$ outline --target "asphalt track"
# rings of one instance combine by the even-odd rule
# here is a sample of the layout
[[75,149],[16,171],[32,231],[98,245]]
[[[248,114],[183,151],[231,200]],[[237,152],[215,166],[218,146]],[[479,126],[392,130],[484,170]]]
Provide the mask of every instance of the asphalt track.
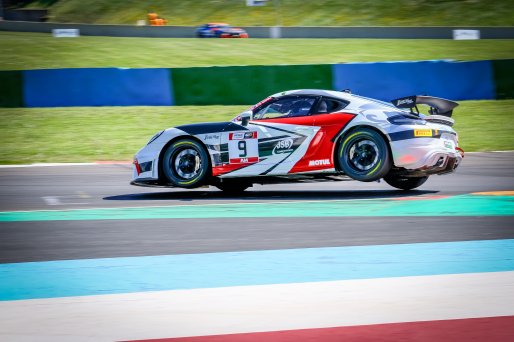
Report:
[[[285,295],[274,287],[267,292],[266,299],[260,298],[262,288],[253,285],[283,284],[296,298],[309,297],[313,291],[308,282],[340,281],[327,286],[326,298],[341,290],[340,286],[364,301],[377,291],[365,292],[376,284],[367,278],[384,278],[384,285],[379,292],[391,290],[391,299],[403,289],[405,296],[430,301],[424,296],[432,290],[429,278],[436,284],[463,283],[453,291],[450,285],[445,300],[464,310],[455,295],[464,289],[471,298],[476,298],[476,306],[465,314],[447,308],[410,318],[398,310],[398,318],[383,306],[389,320],[371,318],[370,312],[362,311],[364,319],[360,321],[329,321],[329,317],[343,317],[336,309],[323,320],[298,316],[297,325],[273,325],[273,315],[297,315],[284,311],[271,311],[268,322],[257,328],[241,328],[249,322],[241,321],[239,330],[233,327],[221,329],[222,322],[175,330],[172,336],[187,336],[310,328],[321,328],[372,324],[378,336],[385,336],[376,323],[443,320],[455,328],[452,319],[500,316],[512,317],[514,312],[505,297],[514,297],[513,269],[514,207],[514,152],[468,154],[456,174],[431,177],[420,189],[407,192],[396,190],[383,183],[337,182],[255,186],[240,197],[229,196],[214,188],[191,190],[130,187],[131,164],[106,165],[48,166],[0,168],[0,277],[5,276],[4,287],[0,284],[0,311],[13,310],[12,320],[0,328],[0,335],[11,340],[34,340],[34,335],[11,332],[28,323],[19,317],[31,316],[16,303],[72,297],[66,302],[55,304],[58,309],[73,302],[79,307],[84,298],[115,294],[124,303],[136,301],[130,292],[155,291],[175,297],[175,290],[206,288],[203,293],[210,302],[196,302],[197,292],[192,293],[189,305],[198,306],[198,317],[209,319],[220,314],[217,298],[224,296],[227,279],[233,281],[227,286],[242,286],[241,304],[232,308],[234,313],[260,304],[251,301],[280,301]],[[65,279],[68,269],[82,270],[88,286],[71,286],[63,280],[62,287],[52,286],[53,294],[38,282],[52,281],[44,276]],[[168,284],[154,274],[170,274],[182,268],[169,269],[170,264],[189,264],[193,274],[203,274],[200,280],[193,275],[182,276],[183,285]],[[500,331],[499,340],[514,332],[511,318],[506,321],[484,321],[482,331],[489,338],[492,329]],[[171,337],[170,332],[157,325],[152,329],[148,320],[148,331],[125,335],[126,339]],[[117,336],[106,327],[104,335],[80,336],[70,322],[71,340],[111,340],[110,336]],[[144,303],[164,301],[150,293],[142,301],[138,316],[153,313],[155,308],[146,308]],[[56,311],[37,311],[45,306],[38,302],[30,310],[36,315],[49,315],[48,327]],[[475,284],[488,283],[499,298],[485,300],[484,288]],[[341,268],[333,280],[334,268],[351,261],[357,269]],[[120,279],[130,279],[136,273],[140,278],[131,285],[115,283]],[[330,336],[355,336],[348,330],[330,332]],[[464,339],[465,324],[453,340]],[[32,327],[33,333],[45,331],[41,323]],[[325,273],[327,253],[335,253]],[[97,312],[76,314],[82,317],[102,316]],[[173,318],[188,323],[184,316],[175,312]],[[296,271],[289,270],[287,260],[294,260]],[[472,262],[476,251],[480,251],[481,262]],[[303,340],[294,334],[281,340]],[[256,274],[244,275],[249,264]],[[433,264],[418,267],[426,259],[433,260]],[[405,305],[404,312],[413,314],[413,308]],[[130,264],[133,272],[127,275],[125,267]],[[469,273],[468,277],[444,278]],[[57,340],[56,335],[48,335],[46,340]],[[284,301],[283,308],[297,304]],[[327,331],[314,333],[318,339]],[[494,279],[480,272],[492,272]],[[272,274],[268,273],[270,264],[274,265]],[[441,339],[432,335],[425,340]],[[363,252],[369,259],[360,259]],[[336,259],[347,254],[348,259]],[[291,283],[305,283],[305,287]],[[356,312],[364,308],[355,306]]]
[[[384,217],[379,216],[337,217],[229,217],[215,219],[190,217],[186,219],[45,221],[0,222],[0,263],[14,262],[169,254],[338,246],[374,245],[383,244],[514,238],[514,216],[485,216],[477,212],[476,216],[416,216]],[[350,181],[322,183],[255,186],[240,197],[227,196],[215,188],[193,190],[145,188],[129,186],[131,165],[56,166],[23,168],[0,168],[0,211],[67,210],[73,209],[172,206],[195,206],[199,216],[205,205],[252,203],[267,203],[272,206],[280,202],[294,202],[301,205],[302,210],[308,211],[314,201],[392,200],[405,198],[418,200],[483,192],[514,190],[514,153],[492,153],[468,154],[462,166],[454,175],[433,176],[418,190],[406,192],[393,189],[384,183],[365,183]],[[247,209],[255,211],[267,211],[269,207]]]

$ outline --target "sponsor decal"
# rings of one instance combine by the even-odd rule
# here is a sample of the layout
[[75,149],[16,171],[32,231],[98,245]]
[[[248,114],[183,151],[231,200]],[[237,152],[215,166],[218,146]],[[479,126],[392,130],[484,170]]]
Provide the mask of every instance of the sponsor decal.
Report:
[[240,140],[244,139],[244,133],[242,132],[239,132],[235,133],[230,133],[229,136],[229,140]]
[[448,149],[452,149],[452,150],[454,149],[453,142],[451,141],[445,140],[444,143],[444,147]]
[[432,137],[432,129],[415,129],[414,132],[414,136],[417,137]]
[[257,132],[235,132],[229,134],[229,140],[237,140],[252,139],[256,139],[257,137]]
[[206,134],[204,137],[204,141],[218,140],[220,139],[220,135],[218,134]]
[[408,99],[402,99],[397,101],[397,105],[408,104],[412,104],[414,101],[412,99],[406,98]]
[[293,139],[289,138],[288,139],[284,139],[277,142],[272,151],[273,156],[274,155],[279,154],[289,153],[294,151],[292,147],[293,147]]
[[230,164],[242,164],[255,163],[259,161],[259,158],[257,157],[246,157],[244,158],[232,158],[229,160]]
[[309,163],[309,167],[316,166],[329,166],[330,164],[330,160],[328,159],[323,159],[321,160],[310,160]]

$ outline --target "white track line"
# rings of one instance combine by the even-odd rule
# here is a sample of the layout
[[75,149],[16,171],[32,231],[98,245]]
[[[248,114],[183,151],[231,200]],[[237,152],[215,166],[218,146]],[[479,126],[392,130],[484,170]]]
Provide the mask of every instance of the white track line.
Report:
[[129,165],[133,163],[126,161],[121,161],[119,162],[103,162],[81,163],[45,163],[23,164],[1,165],[0,164],[0,168],[22,168],[43,167],[55,167],[78,166],[84,166],[107,165]]
[[374,324],[503,316],[514,315],[514,272],[502,272],[374,279],[202,289],[45,299],[0,302],[0,341],[107,341],[175,337],[332,327]]
[[34,164],[26,164],[6,165],[0,165],[0,168],[22,168],[41,167],[52,167],[73,166],[85,166],[100,165],[102,164],[92,163],[36,163]]

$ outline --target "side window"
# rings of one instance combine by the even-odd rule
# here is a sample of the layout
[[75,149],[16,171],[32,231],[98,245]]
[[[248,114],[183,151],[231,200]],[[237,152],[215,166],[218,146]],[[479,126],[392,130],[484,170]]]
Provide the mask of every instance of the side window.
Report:
[[312,107],[316,99],[317,98],[311,97],[284,97],[267,105],[263,107],[254,114],[254,120],[275,118],[284,117],[289,117],[304,116],[309,114]]
[[348,103],[341,100],[332,99],[323,97],[319,102],[318,105],[317,109],[315,112],[320,114],[337,112],[345,108],[348,104]]

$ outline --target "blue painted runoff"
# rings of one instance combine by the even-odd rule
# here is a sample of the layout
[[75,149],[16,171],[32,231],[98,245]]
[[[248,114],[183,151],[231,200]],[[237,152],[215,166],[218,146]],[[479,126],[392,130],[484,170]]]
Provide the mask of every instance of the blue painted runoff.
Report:
[[4,301],[28,299],[127,293],[153,291],[254,285],[295,283],[378,278],[506,271],[514,271],[514,239],[497,240],[384,245],[273,250],[131,257],[0,264],[0,300]]

